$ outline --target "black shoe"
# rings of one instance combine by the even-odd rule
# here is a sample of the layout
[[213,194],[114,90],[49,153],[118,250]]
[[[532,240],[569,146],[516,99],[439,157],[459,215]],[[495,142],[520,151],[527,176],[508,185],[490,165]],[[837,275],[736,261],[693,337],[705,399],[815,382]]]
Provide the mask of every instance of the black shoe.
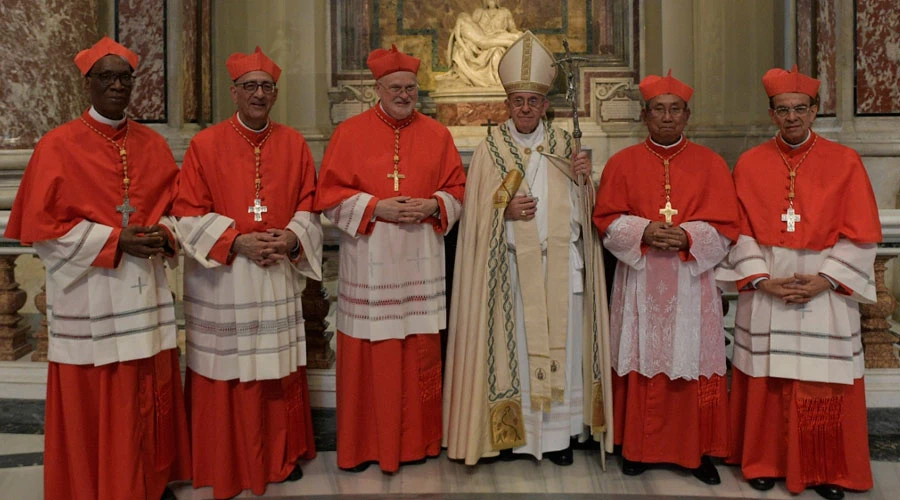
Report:
[[300,480],[304,476],[300,465],[296,464],[294,468],[289,475],[285,478],[284,482],[291,482]]
[[369,468],[369,466],[374,462],[370,461],[366,461],[357,465],[353,467],[347,468],[340,468],[340,470],[347,472],[357,473],[362,472]]
[[542,454],[545,456],[553,463],[559,466],[568,466],[573,464],[573,449],[571,445],[568,448],[561,450],[549,452]]
[[825,484],[816,486],[813,489],[822,497],[829,500],[839,500],[844,498],[844,491],[842,487],[838,486]]
[[767,477],[761,477],[748,480],[749,485],[756,490],[761,491],[765,491],[769,490],[773,488],[775,483],[775,479]]
[[164,490],[160,498],[160,500],[177,500],[177,498],[172,490],[167,486]]
[[505,462],[509,462],[519,460],[528,459],[532,456],[527,454],[514,453],[512,449],[504,449],[499,452],[499,460]]
[[721,483],[721,480],[716,468],[708,456],[702,456],[700,466],[691,470],[693,476],[708,485],[717,485]]
[[623,455],[622,464],[622,471],[624,475],[631,476],[635,476],[639,475],[643,473],[647,470],[647,466],[645,463],[633,461],[624,458]]

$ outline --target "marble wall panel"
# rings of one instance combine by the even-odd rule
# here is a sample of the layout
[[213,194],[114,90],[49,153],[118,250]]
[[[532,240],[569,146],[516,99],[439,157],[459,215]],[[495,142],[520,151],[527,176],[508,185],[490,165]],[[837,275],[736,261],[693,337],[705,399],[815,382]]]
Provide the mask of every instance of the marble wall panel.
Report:
[[900,114],[900,46],[900,9],[897,4],[897,0],[856,0],[856,31],[855,35],[856,71],[856,93],[855,98],[857,115],[877,115]]
[[210,0],[183,0],[182,9],[182,16],[184,29],[182,43],[183,48],[182,61],[182,81],[183,121],[188,122],[196,122],[201,121],[207,123],[212,120],[211,111],[212,100],[211,91],[211,21]]
[[342,75],[357,73],[367,73],[366,60],[371,47],[379,44],[371,39],[375,31],[373,24],[373,11],[377,9],[377,4],[371,0],[338,0],[331,2],[331,11],[332,27],[331,31],[332,43],[332,85],[336,85],[338,78]]
[[820,93],[820,115],[833,115],[836,110],[836,34],[837,0],[797,0],[797,59],[798,69],[805,74],[813,76],[821,80]]
[[166,109],[166,41],[165,0],[116,0],[116,22],[117,40],[140,56],[140,60],[136,73],[136,80],[129,107],[127,111],[131,118],[146,122],[163,122],[167,120]]
[[99,38],[97,30],[97,0],[49,0],[38,2],[27,0],[3,0],[0,4],[0,16],[3,20],[3,28],[0,32],[0,72],[4,81],[0,86],[0,149],[31,149],[40,137],[53,128],[78,116],[90,105],[83,86],[83,79],[73,62],[77,52],[95,43]]

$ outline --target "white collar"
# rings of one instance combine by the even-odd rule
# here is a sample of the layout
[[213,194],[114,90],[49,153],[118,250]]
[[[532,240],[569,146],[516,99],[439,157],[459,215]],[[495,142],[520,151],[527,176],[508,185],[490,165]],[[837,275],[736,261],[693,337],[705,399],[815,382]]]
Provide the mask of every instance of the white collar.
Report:
[[98,122],[111,127],[117,129],[125,122],[127,118],[123,117],[122,119],[116,120],[111,119],[106,117],[102,115],[92,106],[89,110],[89,114],[92,118]]
[[655,145],[661,148],[665,149],[669,149],[674,147],[680,144],[684,139],[684,135],[682,134],[679,139],[679,140],[674,143],[670,145],[662,145],[658,143],[656,143],[652,138],[649,138],[650,142]]
[[788,145],[791,149],[796,149],[802,146],[803,145],[810,139],[811,135],[811,131],[808,131],[808,133],[805,139],[796,145],[788,143],[782,138],[783,142]]
[[538,125],[535,130],[528,134],[520,132],[516,129],[513,119],[509,119],[507,125],[509,131],[516,142],[527,147],[533,147],[543,142],[544,136],[544,129],[543,120],[539,121]]
[[258,130],[253,129],[247,125],[241,120],[239,112],[236,112],[235,114],[240,125],[247,129],[248,130],[258,133],[264,131],[269,125],[269,120],[267,119],[265,126]]

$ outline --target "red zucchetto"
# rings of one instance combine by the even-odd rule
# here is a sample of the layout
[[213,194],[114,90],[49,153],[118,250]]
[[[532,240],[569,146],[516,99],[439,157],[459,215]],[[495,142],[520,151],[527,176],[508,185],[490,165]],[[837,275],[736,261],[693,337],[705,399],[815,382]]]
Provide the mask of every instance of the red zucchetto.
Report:
[[375,49],[368,55],[367,64],[374,77],[376,80],[388,74],[400,71],[408,71],[413,73],[417,73],[421,61],[417,58],[405,54],[399,51],[396,46],[392,44],[391,50],[379,49]]
[[820,85],[820,81],[800,73],[796,64],[795,64],[790,72],[780,68],[772,68],[761,78],[768,97],[773,97],[776,95],[786,93],[800,93],[808,95],[812,98],[816,97]]
[[281,73],[281,68],[262,52],[259,46],[257,46],[254,53],[250,54],[236,53],[231,54],[226,61],[226,66],[232,81],[236,81],[240,76],[252,71],[262,71],[268,73],[276,83]]
[[75,56],[74,61],[82,75],[86,75],[94,65],[98,61],[103,57],[111,54],[120,56],[127,61],[133,70],[137,67],[139,60],[139,56],[127,48],[106,36],[104,36],[90,48],[81,51]]
[[642,80],[639,85],[640,91],[645,102],[649,102],[653,98],[665,94],[672,94],[678,96],[687,103],[690,99],[693,93],[693,89],[677,79],[671,76],[671,68],[665,77],[660,77],[656,75],[649,75]]

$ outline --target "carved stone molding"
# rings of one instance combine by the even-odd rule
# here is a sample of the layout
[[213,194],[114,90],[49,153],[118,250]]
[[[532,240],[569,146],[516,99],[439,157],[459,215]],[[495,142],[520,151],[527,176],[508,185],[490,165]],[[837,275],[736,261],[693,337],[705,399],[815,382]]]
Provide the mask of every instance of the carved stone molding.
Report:
[[329,295],[320,281],[307,278],[305,288],[301,296],[305,326],[305,330],[307,346],[307,367],[313,369],[325,369],[332,368],[336,355],[330,344],[334,332],[327,332],[328,323],[326,319],[330,306]]
[[25,304],[27,297],[26,292],[19,288],[19,284],[15,280],[15,261],[18,255],[0,255],[0,360],[5,361],[17,360],[32,350],[31,345],[27,342],[28,325],[23,323],[23,318],[18,312]]
[[43,285],[40,292],[35,296],[34,301],[35,306],[41,315],[40,327],[34,334],[37,344],[35,350],[32,354],[31,361],[47,361],[48,343],[48,329],[47,314],[46,291],[46,285]]
[[862,338],[866,368],[900,368],[900,359],[897,359],[895,346],[900,339],[890,331],[890,325],[887,318],[892,312],[896,302],[885,284],[884,278],[886,263],[895,256],[889,255],[877,255],[874,266],[876,284],[877,300],[876,304],[864,304],[860,305]]

